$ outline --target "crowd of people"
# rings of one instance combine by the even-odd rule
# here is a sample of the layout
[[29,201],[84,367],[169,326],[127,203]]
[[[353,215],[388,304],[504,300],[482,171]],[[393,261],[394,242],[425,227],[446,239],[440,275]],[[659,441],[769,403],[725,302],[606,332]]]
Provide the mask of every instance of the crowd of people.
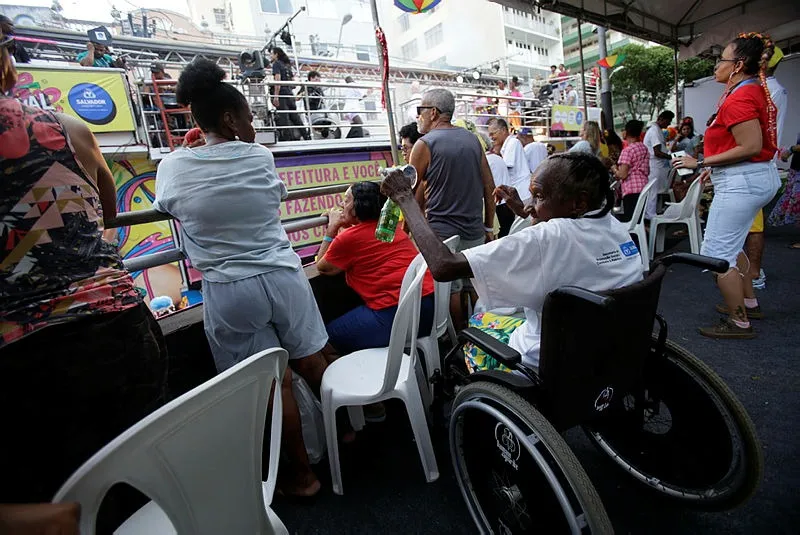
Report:
[[[176,103],[188,107],[205,137],[164,157],[157,170],[155,207],[181,222],[186,254],[203,278],[204,330],[219,373],[262,349],[279,346],[289,351],[290,365],[280,389],[283,400],[282,464],[277,485],[284,495],[312,497],[321,487],[306,453],[299,410],[292,388],[292,373],[298,373],[317,396],[327,365],[351,351],[387,345],[405,270],[420,251],[436,281],[452,281],[450,313],[457,330],[472,324],[516,348],[529,368],[538,366],[542,311],[547,293],[567,284],[601,292],[643,280],[642,262],[625,223],[646,184],[657,182],[656,192],[670,189],[670,168],[697,170],[691,180],[710,180],[714,191],[701,253],[729,261],[730,269],[716,278],[725,303],[716,308],[726,317],[716,326],[699,329],[704,336],[736,339],[756,336],[750,321],[763,315],[753,289],[753,271],[743,250],[753,222],[780,187],[775,162],[781,101],[771,96],[768,79],[781,55],[767,36],[745,33],[725,47],[714,74],[727,87],[703,137],[696,135],[691,117],[680,121],[680,134],[670,143],[663,134],[675,115],[664,110],[652,125],[629,120],[622,139],[593,121],[585,122],[579,142],[568,152],[554,155],[509,113],[488,121],[488,147],[470,124],[454,125],[456,102],[450,90],[434,89],[421,94],[415,121],[399,131],[402,155],[418,172],[416,188],[396,170],[380,184],[361,182],[349,187],[342,207],[331,212],[315,267],[324,276],[342,275],[364,304],[325,324],[310,285],[279,219],[279,206],[288,193],[269,150],[255,141],[252,112],[244,95],[224,80],[226,72],[209,60],[197,59],[184,69],[177,82]],[[90,130],[76,118],[28,107],[6,95],[16,82],[11,36],[3,28],[0,37],[0,171],[0,219],[5,230],[0,265],[0,391],[6,424],[13,437],[0,445],[4,481],[0,502],[47,502],[72,471],[113,438],[165,401],[166,357],[164,337],[113,246],[102,239],[104,221],[116,215],[113,179]],[[797,144],[779,152],[782,159],[792,158],[789,186],[768,220],[775,225],[799,222]],[[404,224],[389,243],[374,238],[380,209],[388,196],[402,208]],[[289,85],[277,85],[272,97],[298,135],[305,137],[307,126],[294,116],[296,95]],[[423,282],[420,332],[431,332],[434,283],[430,275]],[[470,346],[463,349],[469,371],[504,369],[496,360]],[[274,81],[292,81],[291,67],[281,49],[272,49]],[[468,318],[465,300],[478,297],[487,311]],[[81,61],[106,62],[104,49],[94,45]],[[521,307],[525,318],[507,318],[491,311],[506,307]],[[614,179],[621,184],[623,215],[615,218]],[[532,220],[529,229],[509,234],[515,218]],[[646,218],[656,216],[656,195],[647,203]],[[340,440],[354,441],[354,431],[343,425]],[[460,246],[453,252],[443,242],[458,235]],[[321,99],[323,94],[308,88],[300,98]],[[358,126],[359,110],[351,109],[349,121]],[[53,451],[53,439],[68,437]],[[34,425],[45,415],[49,425]],[[569,73],[554,70],[555,80]]]

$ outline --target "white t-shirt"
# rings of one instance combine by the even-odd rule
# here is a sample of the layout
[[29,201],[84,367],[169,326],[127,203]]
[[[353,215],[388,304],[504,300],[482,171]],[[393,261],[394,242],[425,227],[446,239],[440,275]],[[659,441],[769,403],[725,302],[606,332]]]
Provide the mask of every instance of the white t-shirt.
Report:
[[524,146],[524,150],[529,166],[531,172],[535,171],[539,164],[548,157],[547,148],[546,144],[539,142],[532,142]]
[[574,88],[566,93],[565,101],[566,99],[566,105],[571,106],[578,106],[578,93]]
[[628,234],[627,226],[609,214],[598,219],[588,218],[573,219],[561,218],[538,224],[490,243],[463,251],[474,274],[473,282],[484,307],[489,310],[505,307],[523,307],[526,321],[511,334],[509,345],[520,353],[524,364],[538,368],[541,331],[541,318],[545,297],[552,291],[566,285],[578,286],[593,291],[602,291],[626,286],[642,280],[641,261],[638,250]]
[[272,152],[260,144],[233,141],[191,149],[183,148],[169,154],[159,163],[156,179],[156,198],[153,207],[157,210],[168,213],[180,221],[184,249],[192,263],[203,275],[204,279],[213,282],[232,282],[281,268],[299,269],[302,263],[294,251],[280,222],[280,203],[287,195],[287,188],[278,176]]
[[780,149],[781,138],[783,131],[784,123],[788,106],[788,91],[778,82],[774,76],[771,76],[766,79],[768,89],[772,100],[776,107],[777,111],[776,124],[777,122],[777,135],[778,145]]
[[509,173],[503,158],[496,154],[488,153],[486,156],[494,181],[495,187],[502,185],[510,185],[511,183]]
[[513,136],[508,136],[504,142],[501,151],[502,157],[506,164],[510,180],[509,185],[513,186],[518,192],[521,200],[524,201],[531,197],[529,190],[531,171],[521,142]]
[[669,153],[669,151],[664,138],[662,130],[655,122],[648,129],[644,138],[644,144],[648,151],[650,158],[650,163],[651,169],[658,168],[669,168],[670,160],[656,157],[654,151],[654,147],[660,145],[661,152],[665,153]]

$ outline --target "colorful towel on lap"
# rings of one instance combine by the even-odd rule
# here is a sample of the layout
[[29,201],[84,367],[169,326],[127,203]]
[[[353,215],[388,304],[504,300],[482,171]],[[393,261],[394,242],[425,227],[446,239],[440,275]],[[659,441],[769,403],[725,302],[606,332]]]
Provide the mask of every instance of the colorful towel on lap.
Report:
[[[469,327],[477,328],[507,345],[514,330],[524,323],[524,319],[494,314],[490,312],[474,314],[469,321]],[[463,348],[466,364],[470,373],[485,370],[511,371],[509,368],[500,363],[480,349],[468,342]]]

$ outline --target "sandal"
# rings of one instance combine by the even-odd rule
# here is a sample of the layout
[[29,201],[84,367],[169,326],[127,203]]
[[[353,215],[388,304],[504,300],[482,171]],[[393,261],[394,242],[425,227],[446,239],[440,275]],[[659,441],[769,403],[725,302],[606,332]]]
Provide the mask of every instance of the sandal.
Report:
[[800,242],[796,242],[788,245],[787,246],[789,249],[800,250]]

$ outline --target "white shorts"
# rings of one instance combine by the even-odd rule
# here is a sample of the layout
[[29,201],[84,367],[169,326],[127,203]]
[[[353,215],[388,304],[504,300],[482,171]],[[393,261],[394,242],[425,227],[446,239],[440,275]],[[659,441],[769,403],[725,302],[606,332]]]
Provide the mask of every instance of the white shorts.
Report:
[[275,347],[281,347],[287,350],[290,359],[303,358],[319,351],[327,344],[328,336],[310,285],[303,269],[280,268],[269,272],[237,281],[224,283],[203,281],[204,315],[204,327],[218,371],[222,371],[260,351]]
[[731,267],[735,267],[738,254],[742,251],[747,235],[758,212],[773,199],[780,186],[780,181],[775,163],[771,162],[746,162],[713,169],[711,178],[714,189],[714,197],[709,211],[704,239],[701,248],[701,254],[729,261]]

